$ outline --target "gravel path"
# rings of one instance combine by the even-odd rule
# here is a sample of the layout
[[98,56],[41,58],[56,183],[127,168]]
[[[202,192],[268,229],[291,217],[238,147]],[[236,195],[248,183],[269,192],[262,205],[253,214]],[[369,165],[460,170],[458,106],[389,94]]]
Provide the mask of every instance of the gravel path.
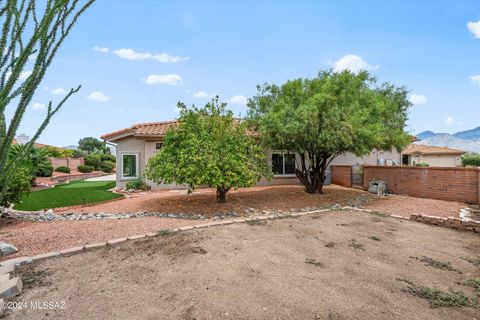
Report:
[[468,206],[468,205],[464,203],[431,199],[420,198],[398,195],[390,195],[383,199],[379,199],[372,202],[365,203],[363,207],[367,209],[380,211],[386,213],[408,217],[412,214],[418,214],[445,217],[459,217],[459,210]]
[[205,223],[205,221],[199,220],[176,219],[152,217],[146,217],[142,218],[138,218],[115,220],[77,221],[59,221],[47,223],[21,221],[4,225],[0,229],[0,239],[16,246],[19,250],[17,253],[0,259],[4,260],[20,256],[29,256],[52,251],[59,250],[86,244],[100,242],[118,238],[158,231],[162,229],[175,228]]

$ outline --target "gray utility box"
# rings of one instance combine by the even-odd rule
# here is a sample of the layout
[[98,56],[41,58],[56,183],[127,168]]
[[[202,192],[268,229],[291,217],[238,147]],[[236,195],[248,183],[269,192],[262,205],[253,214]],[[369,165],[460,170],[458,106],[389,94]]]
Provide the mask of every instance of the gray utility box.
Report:
[[325,174],[325,179],[324,184],[327,185],[331,184],[332,182],[332,180],[331,171],[326,171]]
[[385,194],[387,191],[387,186],[385,182],[381,180],[372,180],[369,184],[368,192],[373,193],[380,195]]

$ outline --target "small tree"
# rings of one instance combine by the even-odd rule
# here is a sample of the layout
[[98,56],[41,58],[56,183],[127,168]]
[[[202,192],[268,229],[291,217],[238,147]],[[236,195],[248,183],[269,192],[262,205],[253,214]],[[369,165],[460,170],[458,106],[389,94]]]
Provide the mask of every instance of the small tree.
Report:
[[273,149],[281,149],[298,153],[300,159],[296,166],[296,175],[308,193],[322,193],[326,170],[331,161],[341,154],[351,152],[358,156],[365,156],[374,149],[390,151],[394,148],[401,151],[408,143],[410,138],[404,131],[407,115],[407,109],[411,105],[407,98],[406,88],[397,88],[387,82],[377,87],[376,82],[366,71],[356,74],[346,71],[339,73],[328,71],[320,73],[315,79],[300,79],[289,81],[282,86],[270,85],[258,86],[258,95],[248,101],[249,117],[258,132],[263,144]]
[[248,187],[257,183],[262,176],[270,178],[271,172],[267,164],[265,154],[261,147],[248,131],[245,123],[234,118],[231,111],[226,110],[226,103],[219,103],[218,97],[201,108],[187,109],[183,103],[177,103],[180,110],[179,125],[167,131],[161,151],[149,160],[145,172],[145,177],[157,183],[167,183],[186,184],[192,190],[201,185],[208,185],[217,189],[217,202],[222,203],[226,201],[226,195],[231,188]]

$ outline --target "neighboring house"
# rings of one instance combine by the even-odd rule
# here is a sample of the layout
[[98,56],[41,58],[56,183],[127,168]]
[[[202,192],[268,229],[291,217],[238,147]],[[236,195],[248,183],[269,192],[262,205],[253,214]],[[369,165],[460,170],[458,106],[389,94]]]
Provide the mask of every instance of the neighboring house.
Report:
[[[177,124],[177,120],[168,121],[136,124],[130,127],[114,132],[103,135],[100,137],[110,143],[115,144],[116,150],[117,165],[116,176],[117,188],[124,188],[129,181],[143,179],[145,167],[149,159],[161,149],[163,142],[163,138],[169,128]],[[295,174],[295,156],[282,151],[268,151],[268,157],[274,173],[274,179],[269,182],[263,179],[257,185],[293,184],[298,184],[299,182]],[[145,181],[154,189],[173,189],[185,187],[173,184],[169,185],[163,184],[159,185],[147,180]]]
[[465,151],[452,149],[444,147],[433,146],[417,144],[410,144],[402,153],[402,165],[414,166],[420,163],[426,163],[430,166],[439,167],[457,167],[462,166],[461,156],[466,153]]

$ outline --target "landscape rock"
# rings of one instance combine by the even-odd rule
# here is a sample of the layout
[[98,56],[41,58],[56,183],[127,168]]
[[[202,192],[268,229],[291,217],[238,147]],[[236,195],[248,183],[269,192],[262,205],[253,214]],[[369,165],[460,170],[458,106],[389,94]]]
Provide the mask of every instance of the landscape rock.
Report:
[[22,278],[17,277],[16,278],[10,279],[6,281],[0,283],[0,299],[3,299],[12,297],[18,295],[22,292],[23,287],[23,283],[21,279]]
[[0,256],[6,256],[17,252],[18,250],[16,247],[10,244],[3,242],[0,241]]

